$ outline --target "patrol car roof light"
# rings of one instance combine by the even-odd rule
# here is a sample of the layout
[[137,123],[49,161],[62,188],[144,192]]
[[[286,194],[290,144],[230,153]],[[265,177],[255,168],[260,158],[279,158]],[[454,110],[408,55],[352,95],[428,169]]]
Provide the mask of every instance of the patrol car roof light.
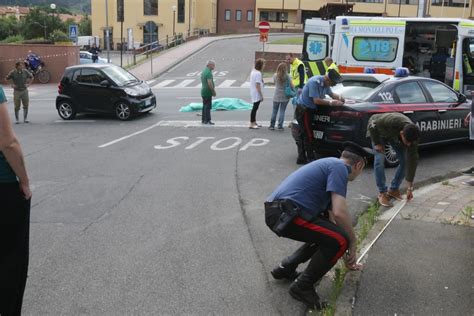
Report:
[[348,25],[348,19],[347,18],[343,18],[342,21],[342,25]]
[[409,72],[408,68],[404,67],[397,67],[395,71],[394,77],[407,77],[409,76]]

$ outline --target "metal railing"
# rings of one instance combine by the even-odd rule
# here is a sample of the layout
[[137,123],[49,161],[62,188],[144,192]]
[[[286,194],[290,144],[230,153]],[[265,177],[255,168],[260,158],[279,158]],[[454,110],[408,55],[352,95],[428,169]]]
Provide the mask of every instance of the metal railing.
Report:
[[198,29],[185,33],[179,33],[173,36],[167,36],[151,43],[146,44],[132,50],[133,56],[133,65],[136,65],[138,59],[142,56],[152,59],[154,53],[163,51],[176,46],[180,45],[189,40],[209,35],[209,30],[205,29]]

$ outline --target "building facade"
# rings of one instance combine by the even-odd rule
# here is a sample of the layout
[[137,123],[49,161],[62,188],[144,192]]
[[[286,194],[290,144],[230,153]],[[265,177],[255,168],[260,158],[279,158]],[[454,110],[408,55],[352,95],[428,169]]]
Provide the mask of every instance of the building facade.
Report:
[[[109,37],[111,41],[111,48],[118,49],[121,37],[121,24],[118,20],[118,7],[121,1],[124,3],[124,9],[123,36],[124,42],[131,42],[135,48],[140,46],[158,41],[162,44],[166,42],[166,38],[171,41],[174,34],[182,34],[185,38],[201,31],[212,33],[216,33],[217,9],[217,0],[98,0],[91,0],[92,35],[100,37],[103,44],[106,37],[107,23],[108,18]],[[108,10],[105,9],[107,4]]]
[[241,0],[237,1],[233,0],[218,0],[218,8],[217,31],[219,34],[238,33],[246,33],[255,32],[255,16],[256,0]]
[[424,0],[359,0],[355,1],[341,0],[256,0],[256,11],[255,26],[261,21],[269,21],[272,29],[281,29],[285,30],[298,29],[302,29],[305,19],[315,17],[326,19],[332,19],[340,15],[378,16],[401,17],[416,17],[420,11],[421,16],[460,18],[473,18],[473,8],[474,0],[443,0]]

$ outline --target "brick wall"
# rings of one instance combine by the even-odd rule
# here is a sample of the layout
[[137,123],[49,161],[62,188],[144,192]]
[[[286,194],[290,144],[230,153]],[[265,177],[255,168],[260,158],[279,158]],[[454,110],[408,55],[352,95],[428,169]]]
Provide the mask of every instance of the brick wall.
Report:
[[263,70],[263,72],[275,72],[279,63],[284,62],[286,62],[285,58],[288,53],[274,52],[257,52],[259,51],[255,52],[255,62],[258,58],[262,58],[266,60],[265,66]]
[[23,62],[29,50],[39,55],[45,64],[45,68],[51,73],[51,78],[50,83],[59,83],[65,68],[69,66],[79,64],[79,47],[75,46],[45,45],[32,44],[28,45],[8,44],[0,44],[0,83],[6,84],[4,79],[10,70],[14,69],[15,62],[19,60]]
[[[246,33],[259,32],[255,27],[255,6],[256,0],[219,0],[218,3],[217,25],[217,29],[219,34],[239,33]],[[237,9],[241,11],[241,20],[239,21],[236,20],[236,13]],[[247,21],[247,11],[252,11],[252,21]],[[226,10],[230,10],[230,20],[225,20],[225,14]]]

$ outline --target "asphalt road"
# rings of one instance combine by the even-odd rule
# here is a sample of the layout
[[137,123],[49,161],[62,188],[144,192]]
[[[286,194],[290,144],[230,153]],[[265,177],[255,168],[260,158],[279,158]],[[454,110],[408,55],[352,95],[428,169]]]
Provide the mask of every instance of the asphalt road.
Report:
[[[250,111],[212,112],[212,120],[224,126],[201,126],[197,113],[179,113],[179,107],[199,100],[199,89],[192,88],[154,88],[159,102],[157,110],[128,122],[121,122],[109,117],[87,115],[70,122],[61,121],[54,108],[55,85],[35,86],[31,89],[30,124],[14,125],[24,151],[33,189],[30,266],[23,312],[27,314],[255,314],[301,314],[304,308],[287,294],[287,284],[273,281],[268,271],[295,247],[296,243],[275,237],[264,224],[262,203],[279,182],[296,168],[296,148],[289,131],[250,130],[246,127]],[[422,151],[416,180],[425,180],[473,165],[473,148],[463,144]],[[349,207],[353,214],[359,213],[377,196],[371,167],[369,166],[362,176],[349,185]],[[230,69],[227,78],[234,80],[244,79],[252,64],[222,58],[217,69]],[[266,88],[264,101],[256,119],[264,124],[270,118],[272,89]],[[218,88],[218,97],[235,97],[248,100],[248,88]],[[218,60],[218,52],[227,55],[219,43],[211,46],[194,57],[203,61],[210,57],[208,50],[214,49]],[[229,44],[243,53],[253,49],[252,43],[237,41]],[[189,68],[191,72],[201,70],[203,63]],[[290,107],[286,116],[288,122],[292,116]],[[174,71],[184,73],[178,66]]]

